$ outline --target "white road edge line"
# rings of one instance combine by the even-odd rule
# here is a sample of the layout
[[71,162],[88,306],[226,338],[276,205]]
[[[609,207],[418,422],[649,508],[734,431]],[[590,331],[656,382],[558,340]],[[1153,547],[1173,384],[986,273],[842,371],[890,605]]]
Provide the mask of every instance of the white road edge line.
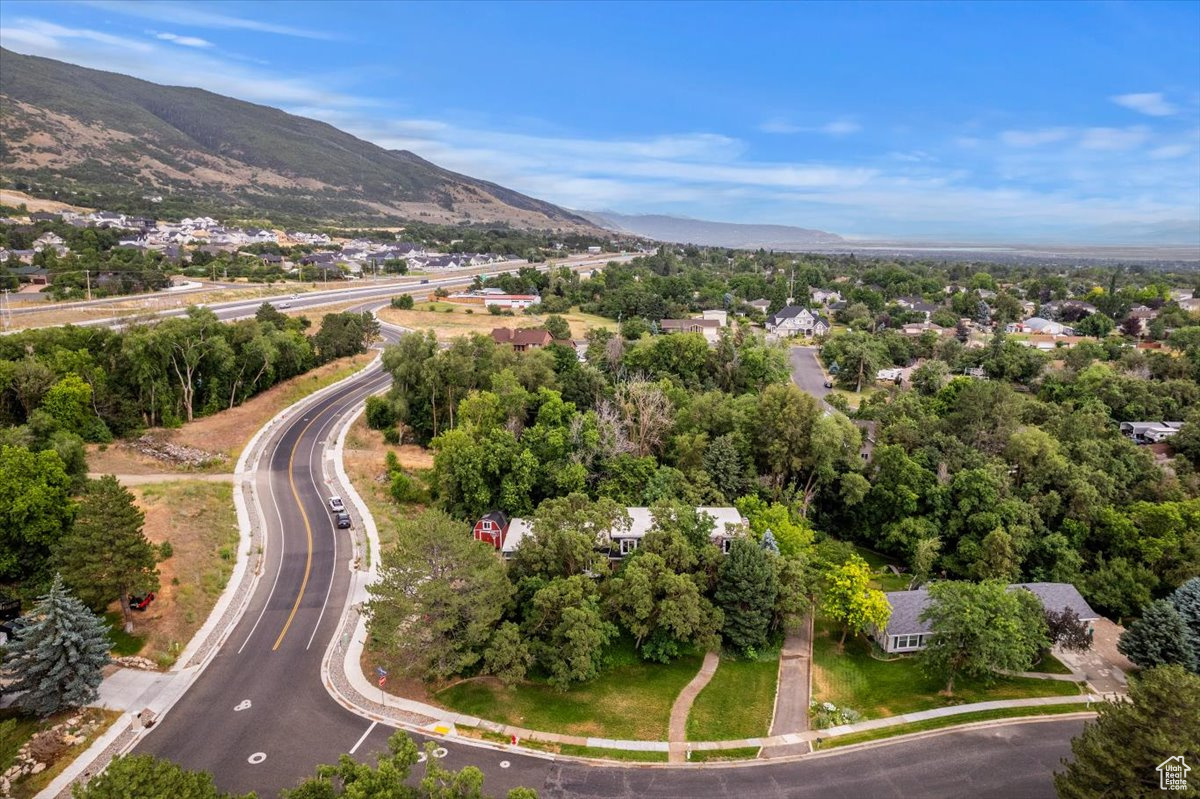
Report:
[[376,727],[378,723],[377,721],[372,721],[372,723],[349,751],[348,754],[353,755]]
[[[278,583],[279,577],[282,572],[282,567],[286,546],[286,540],[283,534],[283,524],[281,512],[273,492],[274,472],[271,466],[280,444],[285,435],[279,435],[273,443],[271,454],[268,458],[267,493],[274,508],[276,517],[279,523],[278,530],[280,536],[279,555],[279,567],[276,571],[270,590],[265,600],[261,611],[243,643],[237,650],[237,655],[241,653],[253,636],[268,608]],[[268,525],[264,525],[264,545],[269,544],[268,540],[271,532]],[[269,552],[270,547],[266,546]]]

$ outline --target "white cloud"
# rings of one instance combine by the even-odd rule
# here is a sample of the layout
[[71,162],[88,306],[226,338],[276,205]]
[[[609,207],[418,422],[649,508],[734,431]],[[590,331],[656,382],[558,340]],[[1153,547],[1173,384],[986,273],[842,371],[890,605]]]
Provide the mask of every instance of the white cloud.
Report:
[[1173,145],[1166,145],[1152,149],[1149,154],[1151,158],[1163,160],[1179,158],[1193,153],[1195,150],[1194,146],[1183,144],[1175,144]]
[[765,133],[774,134],[821,133],[826,135],[837,136],[852,134],[861,131],[862,127],[858,122],[848,119],[842,119],[834,120],[819,126],[804,126],[792,123],[783,119],[775,118],[758,125],[758,130]]
[[155,38],[183,46],[198,48],[202,48],[213,47],[212,43],[204,39],[197,37],[180,35],[168,32],[159,32],[154,34]]
[[[92,0],[86,4],[112,12],[178,25],[218,29],[240,29],[310,39],[331,40],[341,38],[329,32],[311,30],[241,17],[232,16],[180,2],[112,2],[108,0]],[[278,11],[284,7],[271,4],[272,11]]]
[[1146,115],[1155,116],[1170,116],[1176,113],[1178,109],[1165,99],[1162,93],[1154,92],[1150,93],[1133,93],[1114,96],[1110,98],[1114,103]]
[[820,127],[820,131],[827,134],[836,136],[852,134],[861,131],[861,125],[855,121],[843,119],[832,121]]
[[1142,127],[1122,128],[1094,127],[1086,130],[1080,143],[1081,147],[1088,150],[1113,151],[1129,150],[1143,144],[1149,137],[1149,131]]
[[1024,148],[1035,147],[1064,140],[1068,137],[1069,131],[1064,128],[1049,128],[1036,130],[1008,130],[1001,133],[1000,138],[1003,143],[1010,146]]

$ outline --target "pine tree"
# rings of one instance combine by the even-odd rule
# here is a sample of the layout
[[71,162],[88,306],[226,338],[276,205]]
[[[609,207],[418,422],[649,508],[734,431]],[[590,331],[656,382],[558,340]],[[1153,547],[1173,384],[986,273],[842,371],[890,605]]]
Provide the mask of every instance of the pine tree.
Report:
[[715,602],[724,612],[724,626],[722,631],[726,644],[738,651],[760,650],[768,644],[768,632],[774,617],[774,608],[778,592],[777,578],[770,559],[774,557],[748,538],[733,539],[729,553],[721,563],[718,573],[718,582],[715,594]]
[[120,599],[126,633],[133,632],[133,618],[129,597],[132,592],[158,591],[157,550],[143,535],[144,514],[134,503],[134,496],[118,482],[114,475],[106,475],[87,484],[73,528],[61,541],[56,553],[59,568],[67,585],[93,610],[100,612],[115,599]]
[[1175,590],[1168,598],[1191,631],[1193,641],[1197,648],[1197,660],[1200,661],[1200,576],[1190,578]]
[[1188,626],[1172,604],[1165,600],[1156,600],[1143,608],[1142,617],[1136,621],[1122,634],[1118,643],[1118,650],[1141,668],[1175,664],[1192,671],[1197,671],[1195,644]]
[[1129,702],[1098,703],[1098,719],[1085,727],[1081,735],[1072,741],[1073,761],[1063,760],[1067,771],[1053,775],[1060,799],[1092,799],[1097,796],[1121,799],[1162,795],[1155,767],[1167,758],[1200,752],[1200,678],[1176,666],[1152,668],[1131,680]]
[[16,705],[40,717],[46,717],[64,708],[84,706],[94,701],[102,678],[101,670],[109,661],[110,643],[104,623],[67,591],[60,575],[56,575],[48,593],[39,600],[31,614],[32,623],[18,631],[5,654],[2,673],[13,682],[5,689],[17,694]]

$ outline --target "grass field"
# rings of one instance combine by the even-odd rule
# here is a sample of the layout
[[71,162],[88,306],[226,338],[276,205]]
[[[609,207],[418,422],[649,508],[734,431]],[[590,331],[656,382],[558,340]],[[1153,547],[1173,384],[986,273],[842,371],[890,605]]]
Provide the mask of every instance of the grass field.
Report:
[[1053,654],[1045,653],[1039,661],[1029,671],[1053,674],[1072,674],[1071,670],[1057,658]]
[[777,658],[749,661],[723,658],[712,679],[696,698],[689,715],[687,725],[687,739],[694,741],[734,740],[768,735],[771,724],[779,664]]
[[[233,503],[232,485],[228,483],[179,480],[131,488],[146,516],[145,534],[154,544],[170,541],[173,556],[159,564],[161,586],[154,601],[145,612],[135,614],[135,637],[145,640],[137,654],[152,659],[165,669],[170,665],[206,619],[228,580],[234,566],[240,535]],[[121,632],[121,649],[128,649],[133,643]],[[115,616],[120,627],[119,610]]]
[[870,655],[869,643],[860,637],[847,640],[844,654],[837,653],[838,631],[828,622],[819,618],[816,626],[813,655],[813,699],[856,710],[868,719],[974,702],[1032,697],[1077,695],[1082,692],[1078,684],[1072,682],[1014,677],[998,677],[990,683],[964,677],[957,680],[953,697],[942,694],[944,683],[923,674],[915,658],[905,657],[890,661],[877,660]]
[[[488,334],[496,327],[537,327],[544,323],[547,314],[528,315],[518,312],[513,316],[493,315],[481,306],[476,306],[445,302],[418,302],[412,310],[402,310],[389,307],[378,312],[379,318],[386,322],[418,330],[432,330],[439,339],[448,339],[474,332]],[[598,327],[616,329],[616,321],[574,310],[560,315],[570,324],[573,337],[582,338],[587,330]]]
[[435,698],[448,708],[484,719],[534,730],[584,736],[632,740],[666,740],[671,707],[679,692],[697,673],[701,660],[699,654],[682,657],[667,665],[642,662],[634,651],[631,643],[623,640],[614,648],[613,665],[595,680],[562,692],[544,683],[526,682],[507,688],[493,678],[478,678],[462,682],[440,691]]
[[[387,473],[386,459],[388,451],[395,452],[400,465],[411,472],[431,468],[433,464],[432,452],[415,445],[393,446],[386,443],[381,432],[367,427],[364,414],[357,419],[347,434],[343,455],[343,464],[351,483],[366,503],[375,521],[381,545],[385,549],[393,543],[398,521],[420,512],[420,506],[400,506],[391,497]],[[373,558],[379,553],[372,553]]]
[[1086,705],[1078,703],[1066,703],[1033,707],[1003,708],[985,711],[980,711],[904,724],[824,739],[814,744],[814,748],[821,750],[878,740],[902,735],[989,720],[1055,715],[1088,711]]

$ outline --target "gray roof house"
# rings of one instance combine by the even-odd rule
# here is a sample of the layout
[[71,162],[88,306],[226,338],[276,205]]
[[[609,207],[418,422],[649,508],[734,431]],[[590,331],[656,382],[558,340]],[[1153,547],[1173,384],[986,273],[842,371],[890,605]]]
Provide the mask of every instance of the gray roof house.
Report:
[[[912,591],[888,592],[886,596],[892,611],[886,629],[881,632],[875,629],[873,636],[886,653],[914,652],[924,649],[932,635],[930,624],[919,619],[929,602],[929,592],[923,588]],[[1009,585],[1008,590],[1025,589],[1035,594],[1047,610],[1059,611],[1065,608],[1073,609],[1081,620],[1090,622],[1099,619],[1099,615],[1087,603],[1072,584],[1064,583],[1023,583]]]
[[766,329],[771,333],[781,337],[798,334],[802,334],[807,337],[822,336],[829,332],[830,326],[828,320],[819,314],[806,308],[799,306],[790,305],[783,308],[766,320]]
[[1180,421],[1142,421],[1138,422],[1121,422],[1120,431],[1138,444],[1157,443],[1178,433],[1184,423]]

